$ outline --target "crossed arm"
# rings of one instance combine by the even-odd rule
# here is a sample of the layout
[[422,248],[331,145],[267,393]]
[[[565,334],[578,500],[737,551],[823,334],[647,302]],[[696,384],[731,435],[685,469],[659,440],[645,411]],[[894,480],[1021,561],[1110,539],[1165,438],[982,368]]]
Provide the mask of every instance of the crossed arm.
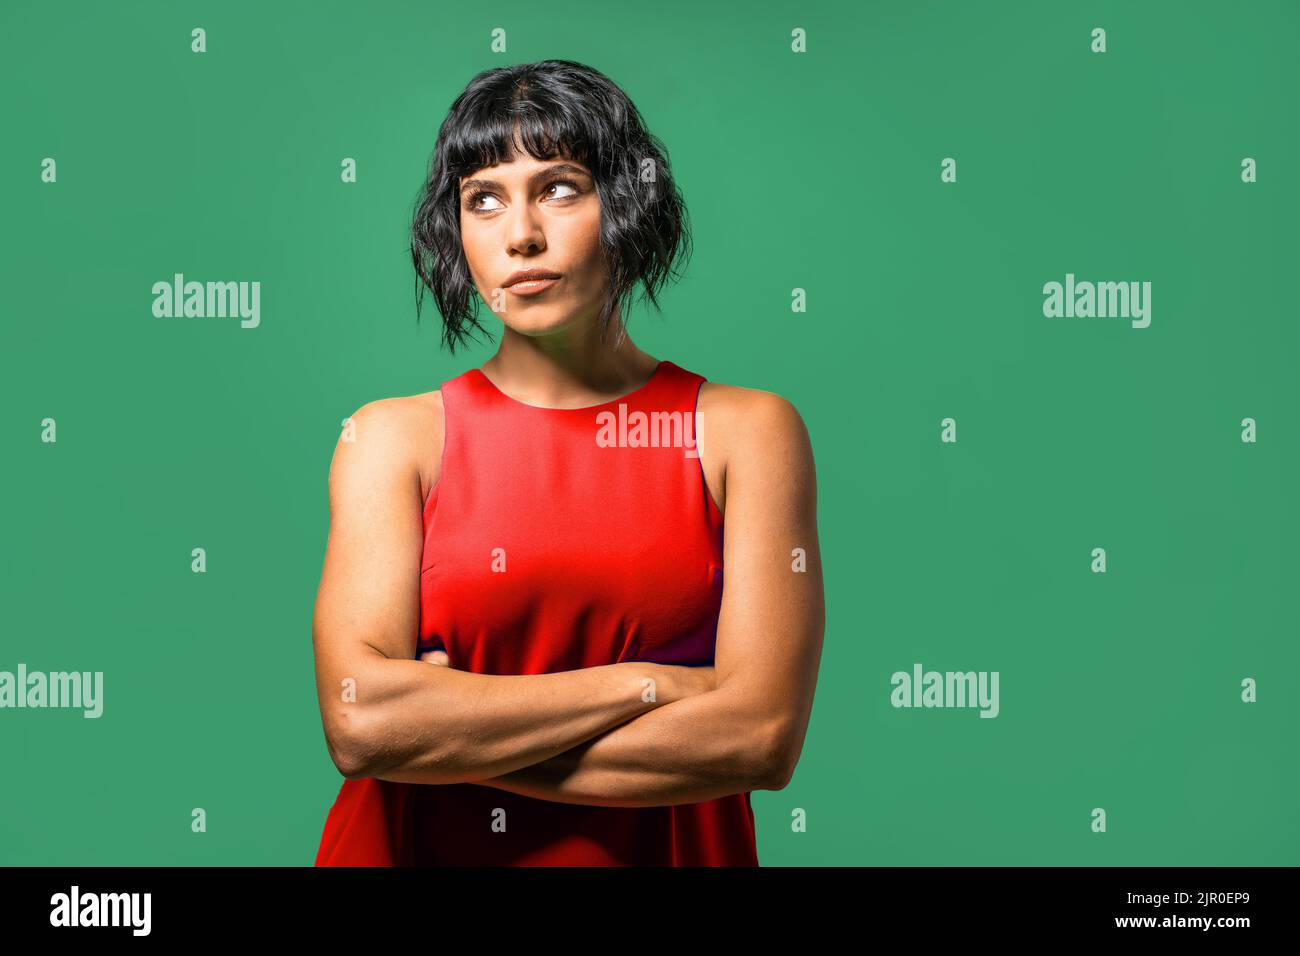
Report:
[[[419,596],[404,582],[417,581],[421,537],[418,510],[412,523],[408,501],[419,498],[419,478],[393,465],[411,441],[409,414],[382,402],[366,406],[354,416],[358,439],[349,447],[339,444],[331,470],[331,532],[313,629],[321,710],[331,754],[343,775],[422,783],[472,782],[553,801],[610,806],[644,806],[690,803],[754,789],[779,789],[787,783],[799,756],[811,709],[824,629],[823,587],[815,515],[815,477],[808,433],[792,405],[766,392],[737,389],[700,445],[725,456],[724,587],[713,667],[691,668],[634,661],[554,674],[518,676],[477,675],[413,659]],[[730,417],[744,420],[744,427],[725,427]]]

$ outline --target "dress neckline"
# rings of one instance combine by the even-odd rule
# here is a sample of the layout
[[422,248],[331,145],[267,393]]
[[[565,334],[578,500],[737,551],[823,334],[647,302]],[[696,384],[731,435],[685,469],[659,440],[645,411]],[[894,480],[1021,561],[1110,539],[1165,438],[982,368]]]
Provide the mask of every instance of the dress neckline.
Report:
[[628,393],[598,404],[568,408],[559,408],[535,405],[518,400],[507,394],[497,386],[478,367],[470,369],[470,374],[501,398],[513,404],[532,411],[560,413],[573,412],[588,412],[625,402],[646,391],[661,377],[671,363],[667,360],[660,360],[645,383]]

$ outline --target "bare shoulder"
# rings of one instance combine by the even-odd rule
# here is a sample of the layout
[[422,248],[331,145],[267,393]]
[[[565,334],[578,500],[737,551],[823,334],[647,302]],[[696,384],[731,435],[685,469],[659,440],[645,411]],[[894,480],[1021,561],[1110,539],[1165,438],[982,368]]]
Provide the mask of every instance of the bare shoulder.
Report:
[[442,447],[443,421],[441,392],[437,391],[373,400],[363,405],[345,419],[331,468],[331,485],[343,473],[358,473],[366,480],[375,480],[378,475],[408,474],[418,485],[421,501],[435,480]]
[[811,482],[813,468],[811,443],[804,420],[794,405],[784,397],[766,390],[705,381],[701,387],[698,400],[696,429],[699,440],[701,460],[711,487],[722,489],[716,497],[725,514],[725,498],[738,482],[758,474],[791,477],[791,472],[804,474]]
[[701,428],[708,428],[715,445],[740,450],[750,446],[765,446],[773,442],[806,441],[808,433],[802,417],[794,405],[787,399],[773,392],[759,389],[705,381],[700,390],[697,412]]
[[803,420],[794,404],[774,392],[747,388],[743,385],[724,385],[720,382],[706,381],[699,390],[698,415],[702,419],[707,415],[728,431],[735,427],[762,424],[772,428],[803,428]]

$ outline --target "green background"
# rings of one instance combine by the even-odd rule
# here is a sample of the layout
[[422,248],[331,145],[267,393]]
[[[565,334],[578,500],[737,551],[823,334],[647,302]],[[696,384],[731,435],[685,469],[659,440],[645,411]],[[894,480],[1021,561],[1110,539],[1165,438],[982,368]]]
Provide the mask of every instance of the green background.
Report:
[[[313,684],[310,621],[327,533],[327,472],[342,419],[370,400],[427,391],[493,354],[440,352],[433,303],[417,327],[405,231],[440,121],[476,71],[557,56],[591,64],[624,87],[667,148],[692,218],[696,254],[659,315],[637,308],[630,329],[640,347],[714,380],[778,392],[803,413],[816,454],[828,621],[820,681],[802,760],[787,790],[753,794],[762,864],[1297,864],[1297,791],[1297,336],[1294,303],[1299,13],[1294,3],[790,3],[702,4],[151,3],[50,5],[10,0],[0,15],[5,294],[0,388],[5,532],[0,669],[105,671],[105,716],[90,721],[74,710],[1,710],[0,862],[8,864],[310,864],[340,779],[325,750]],[[891,708],[889,675],[918,661],[935,670],[999,670],[1002,714]],[[151,285],[178,272],[190,279],[262,282],[262,321],[153,318]],[[1042,286],[1070,272],[1083,281],[1152,281],[1152,321],[1044,318]],[[340,183],[340,160],[357,158],[359,182]],[[194,546],[208,549],[208,574],[189,571]],[[58,419],[58,444],[39,442],[44,417]],[[940,420],[956,418],[959,442],[939,442]],[[207,29],[208,53],[190,53],[192,27]],[[1258,703],[1240,702],[1241,678],[1258,680]],[[1089,52],[1094,26],[1108,30],[1108,53]],[[1108,573],[1090,573],[1092,548],[1107,549]],[[942,158],[958,160],[958,182],[939,182]],[[58,160],[58,184],[39,181],[45,156]],[[1258,444],[1240,442],[1242,418],[1258,421]],[[206,808],[208,832],[190,832],[191,808]],[[1091,808],[1107,809],[1108,833],[1091,832]],[[1245,156],[1258,160],[1258,183],[1240,181]],[[808,30],[807,53],[790,52],[794,27]],[[793,288],[807,289],[807,313],[790,311]],[[790,832],[793,809],[807,811],[807,833]],[[507,30],[507,53],[489,49],[496,27]]]

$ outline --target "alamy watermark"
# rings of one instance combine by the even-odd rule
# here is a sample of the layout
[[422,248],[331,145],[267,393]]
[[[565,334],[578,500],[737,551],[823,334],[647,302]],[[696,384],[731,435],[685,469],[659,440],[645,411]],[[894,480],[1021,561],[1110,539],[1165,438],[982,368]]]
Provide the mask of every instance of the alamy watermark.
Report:
[[151,892],[113,893],[81,893],[78,885],[72,885],[69,893],[56,893],[51,898],[50,925],[56,927],[130,927],[134,936],[148,936],[151,930]]
[[683,447],[685,458],[699,458],[695,430],[698,416],[689,411],[628,411],[627,403],[619,403],[617,413],[605,409],[596,415],[597,430],[595,443],[601,448],[670,447]]
[[155,297],[152,308],[153,315],[160,318],[175,317],[220,318],[239,317],[243,328],[256,328],[260,323],[260,281],[218,282],[185,281],[182,273],[175,273],[172,282],[160,281],[153,283],[152,293]]
[[896,708],[922,707],[927,708],[980,707],[980,718],[996,718],[999,713],[999,672],[950,672],[924,671],[920,662],[914,664],[912,672],[898,671],[891,676],[891,703]]
[[19,662],[17,673],[0,670],[0,708],[59,708],[82,709],[84,718],[99,718],[103,711],[103,672],[28,672],[25,663]]
[[1151,281],[1105,281],[1096,283],[1089,281],[1076,282],[1073,273],[1067,273],[1065,285],[1053,280],[1043,285],[1043,315],[1050,318],[1067,317],[1129,318],[1133,328],[1147,328],[1151,322]]

